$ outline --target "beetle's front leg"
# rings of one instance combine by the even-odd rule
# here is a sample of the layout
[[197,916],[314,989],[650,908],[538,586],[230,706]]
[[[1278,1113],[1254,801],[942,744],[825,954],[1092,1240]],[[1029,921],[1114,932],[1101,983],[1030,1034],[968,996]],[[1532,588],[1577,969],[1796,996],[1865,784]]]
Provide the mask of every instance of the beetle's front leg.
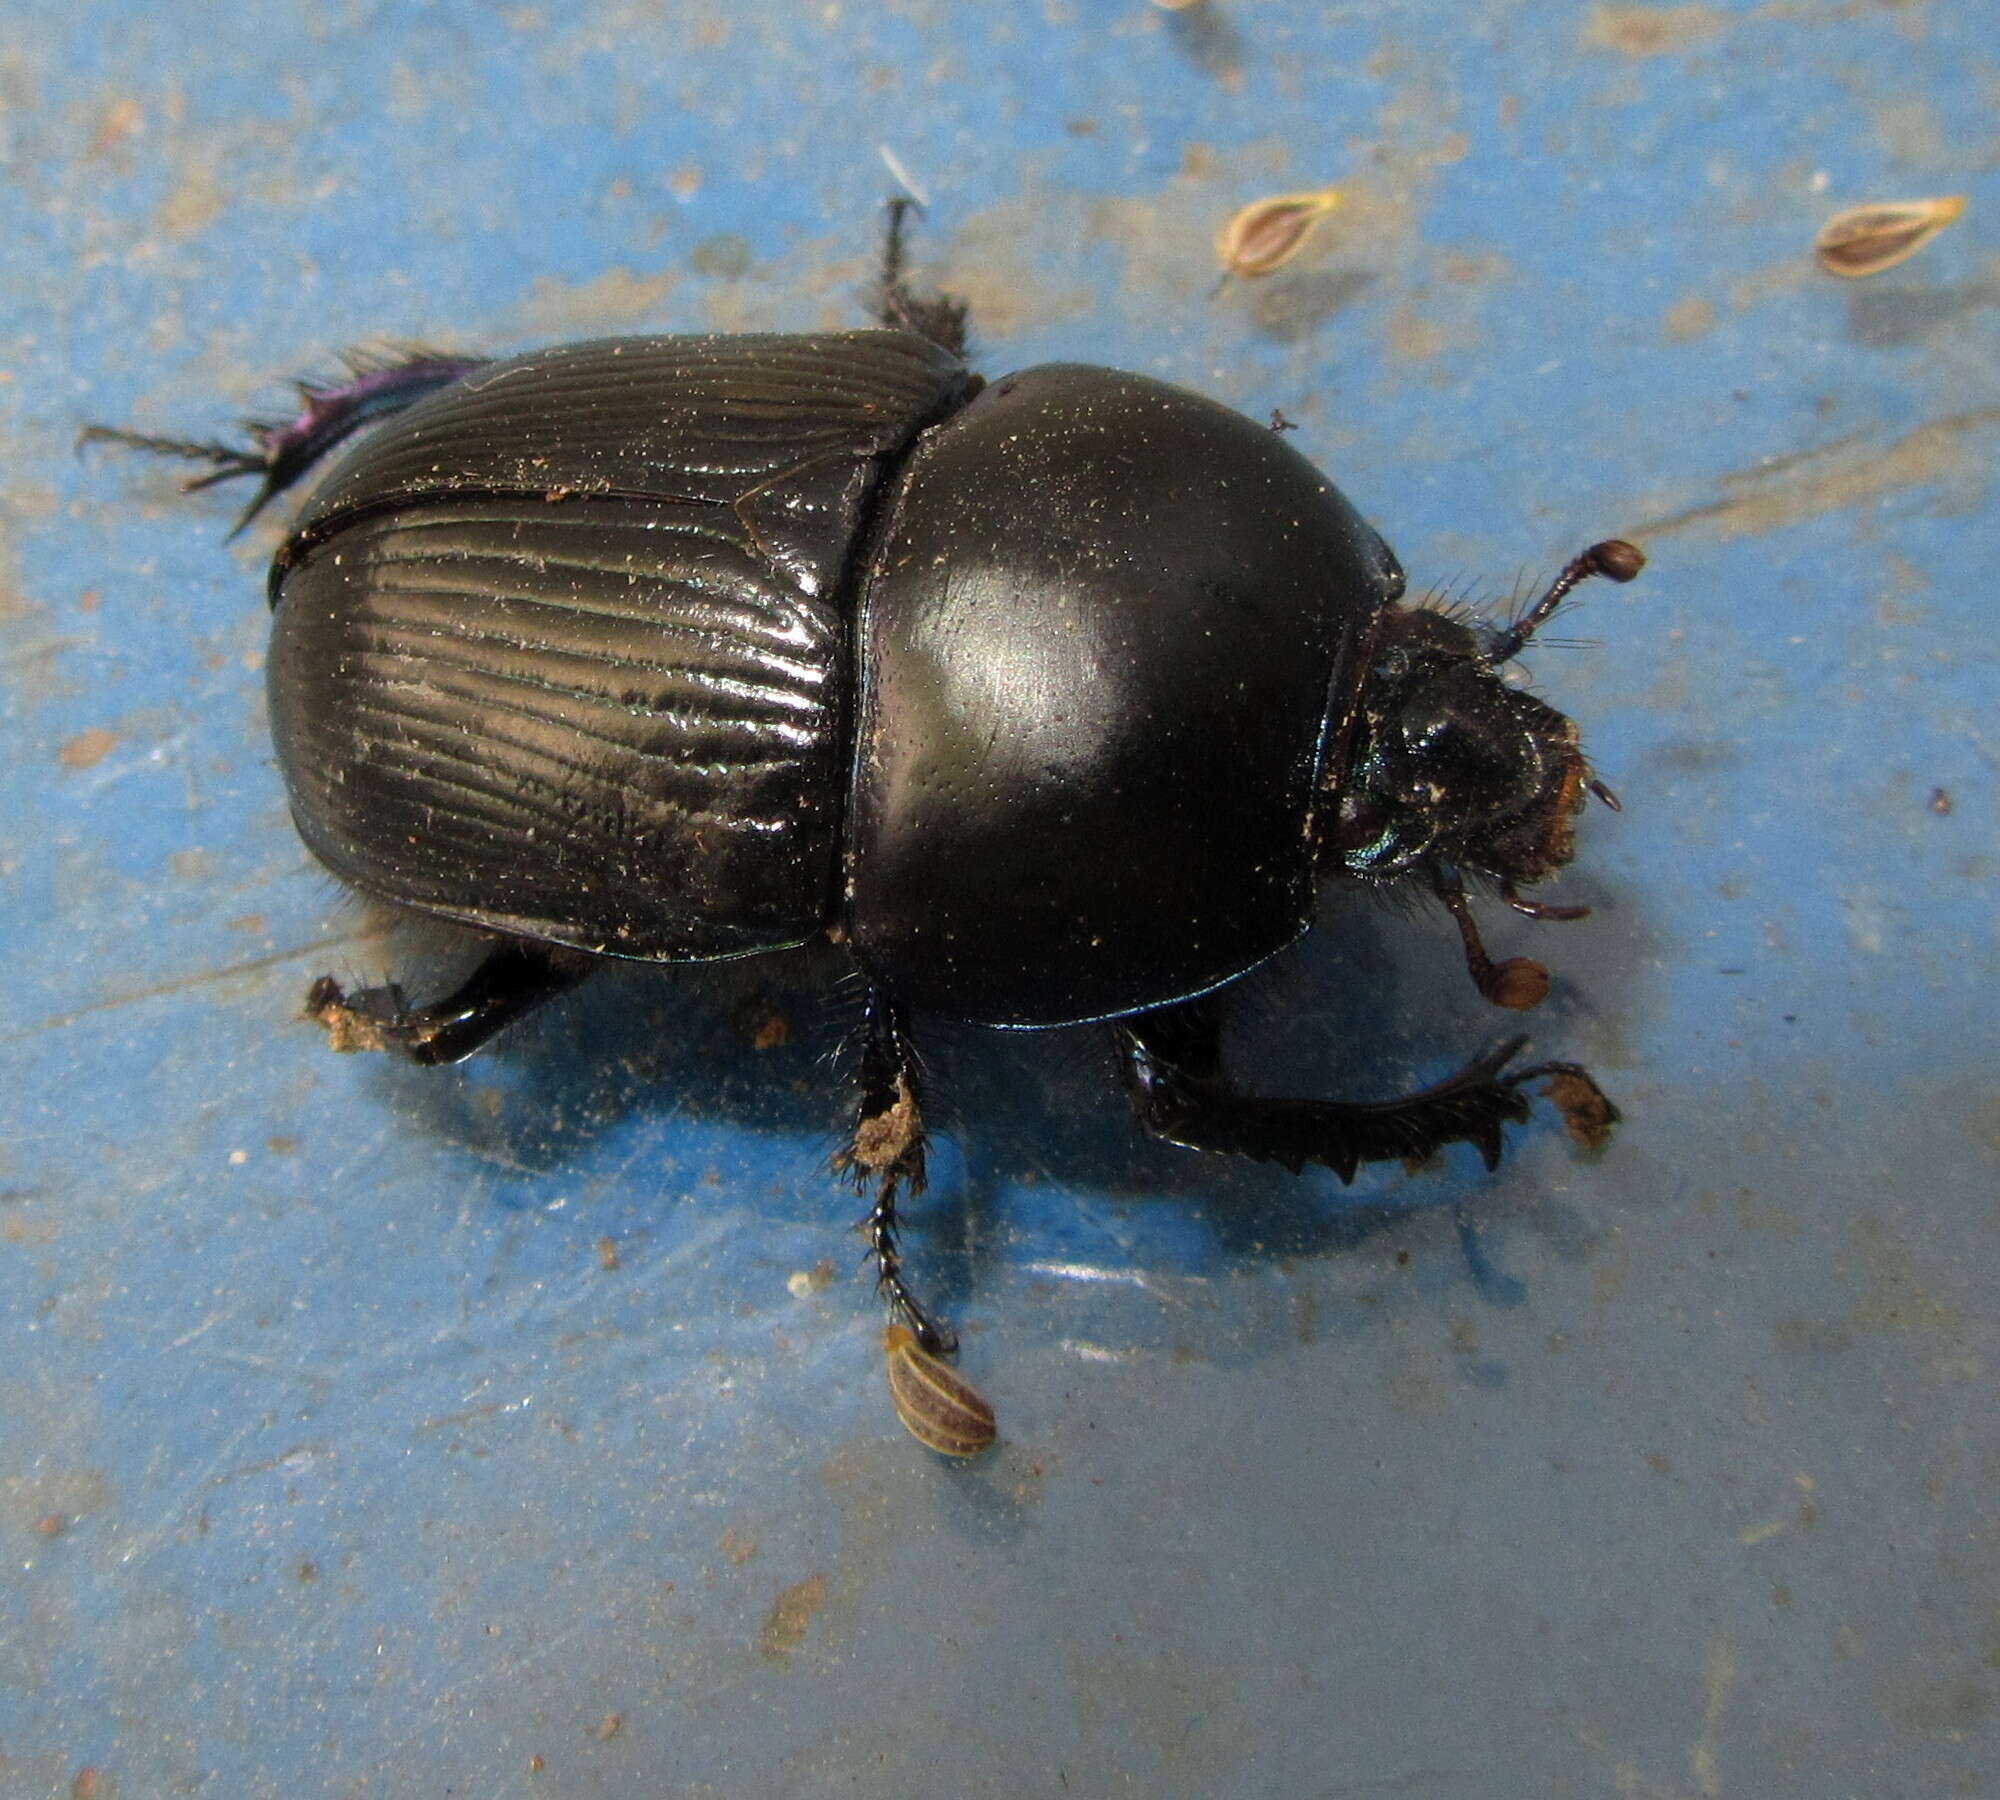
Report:
[[322,976],[309,988],[305,1015],[323,1027],[335,1051],[386,1050],[420,1065],[433,1066],[463,1061],[520,1017],[582,982],[594,961],[581,953],[557,951],[521,942],[496,946],[459,987],[433,1005],[412,1009],[395,983],[346,993],[332,976]]
[[1440,1083],[1410,1095],[1369,1103],[1264,1097],[1240,1093],[1220,1069],[1220,1008],[1211,1000],[1196,1000],[1119,1020],[1115,1029],[1127,1083],[1140,1122],[1151,1134],[1187,1147],[1278,1162],[1296,1171],[1309,1161],[1324,1164],[1346,1183],[1363,1163],[1387,1160],[1421,1161],[1453,1142],[1471,1143],[1491,1170],[1500,1162],[1503,1124],[1526,1122],[1530,1107],[1522,1086],[1541,1078],[1573,1137],[1586,1144],[1600,1143],[1619,1114],[1588,1074],[1574,1064],[1550,1063],[1501,1074],[1528,1040],[1513,1038]]
[[903,1280],[897,1238],[899,1192],[922,1193],[925,1183],[925,1135],[921,1113],[918,1061],[906,1031],[900,1007],[879,988],[870,987],[865,1005],[860,1104],[851,1141],[834,1159],[835,1170],[850,1174],[858,1190],[875,1181],[874,1203],[860,1226],[877,1269],[877,1283],[895,1316],[907,1324],[924,1350],[941,1355],[955,1348],[955,1335],[931,1319]]

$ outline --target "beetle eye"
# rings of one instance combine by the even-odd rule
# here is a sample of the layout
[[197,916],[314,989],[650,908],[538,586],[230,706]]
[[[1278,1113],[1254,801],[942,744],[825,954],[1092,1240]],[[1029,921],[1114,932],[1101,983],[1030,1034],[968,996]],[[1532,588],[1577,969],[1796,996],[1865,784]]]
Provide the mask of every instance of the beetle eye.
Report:
[[1334,840],[1335,850],[1344,855],[1365,850],[1378,842],[1390,824],[1389,815],[1363,795],[1350,793],[1341,800]]

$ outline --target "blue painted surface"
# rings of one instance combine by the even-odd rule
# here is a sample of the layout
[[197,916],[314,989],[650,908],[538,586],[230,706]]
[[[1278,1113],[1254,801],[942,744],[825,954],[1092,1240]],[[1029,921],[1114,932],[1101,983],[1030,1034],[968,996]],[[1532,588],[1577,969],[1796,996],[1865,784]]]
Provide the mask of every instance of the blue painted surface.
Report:
[[[1995,1240],[1993,460],[2000,419],[1994,15],[1971,5],[1465,6],[798,4],[210,8],[16,3],[1,60],[0,935],[0,1535],[0,1794],[224,1794],[1925,1795],[2000,1785]],[[819,326],[856,318],[888,146],[932,199],[923,255],[974,303],[987,368],[1072,356],[1155,371],[1261,415],[1278,405],[1414,571],[1499,598],[1599,534],[1639,536],[1654,560],[1635,587],[1593,593],[1533,665],[1627,808],[1591,817],[1564,892],[1595,919],[1491,933],[1558,970],[1538,1044],[1593,1064],[1629,1117],[1605,1154],[1580,1158],[1544,1117],[1491,1179],[1461,1150],[1434,1173],[1293,1180],[1136,1144],[1096,1036],[928,1038],[950,1124],[911,1250],[1004,1421],[1003,1448],[968,1469],[927,1460],[889,1416],[844,1194],[822,1173],[845,1103],[828,1068],[848,1005],[814,965],[604,979],[459,1072],[333,1059],[295,1011],[312,974],[377,969],[389,953],[306,862],[269,765],[258,671],[273,520],[225,550],[228,499],[179,502],[168,470],[68,453],[83,421],[217,431],[356,339],[421,338],[486,349],[609,330]],[[1242,1052],[1272,1086],[1368,1093],[1428,1078],[1495,1034],[1437,919],[1350,914],[1252,984]],[[1859,285],[1817,275],[1805,247],[1838,204],[1963,190],[1967,218],[1907,266]],[[1212,230],[1247,198],[1333,181],[1349,205],[1288,271],[1213,298]]]

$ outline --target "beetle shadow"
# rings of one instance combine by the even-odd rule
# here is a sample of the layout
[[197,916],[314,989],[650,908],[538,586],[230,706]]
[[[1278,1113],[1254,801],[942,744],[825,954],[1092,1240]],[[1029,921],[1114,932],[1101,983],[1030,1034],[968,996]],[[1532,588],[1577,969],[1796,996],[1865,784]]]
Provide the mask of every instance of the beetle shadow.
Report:
[[[1550,1196],[1486,1173],[1472,1148],[1453,1145],[1416,1170],[1377,1165],[1344,1187],[1333,1174],[1191,1152],[1146,1136],[1130,1119],[1107,1033],[1095,1030],[1043,1034],[953,1033],[938,1054],[941,1096],[964,1096],[964,1116],[945,1123],[966,1151],[966,1206],[976,1214],[994,1210],[993,1196],[1041,1182],[1090,1194],[1150,1248],[1208,1275],[1282,1259],[1349,1255],[1430,1216],[1449,1225],[1471,1284],[1490,1305],[1521,1305],[1526,1288],[1501,1266],[1501,1220],[1522,1218],[1565,1260],[1582,1261],[1601,1234],[1572,1208]],[[1373,1100],[1412,1092],[1452,1073],[1498,1041],[1525,1032],[1534,1040],[1520,1062],[1566,1057],[1590,1063],[1582,1039],[1603,1040],[1602,1020],[1622,1016],[1628,958],[1600,941],[1586,980],[1553,926],[1495,935],[1494,953],[1540,953],[1558,967],[1551,998],[1531,1015],[1495,1010],[1470,987],[1451,926],[1431,914],[1351,901],[1324,908],[1319,930],[1242,981],[1232,995],[1224,1065],[1240,1090],[1262,1096]],[[1562,1129],[1532,1083],[1533,1122],[1507,1130],[1509,1162],[1529,1135]],[[1571,880],[1564,899],[1602,901],[1582,880]],[[1168,1207],[1177,1220],[1199,1217],[1198,1233],[1161,1220]],[[1038,1230],[1060,1235],[1061,1220],[1037,1215]]]
[[[1214,1274],[1279,1259],[1351,1254],[1427,1215],[1451,1222],[1473,1287],[1492,1305],[1520,1305],[1526,1289],[1499,1264],[1501,1220],[1523,1218],[1567,1261],[1586,1257],[1598,1234],[1570,1207],[1484,1175],[1472,1150],[1454,1146],[1418,1172],[1372,1168],[1345,1190],[1332,1175],[1191,1152],[1150,1139],[1133,1124],[1104,1027],[1006,1033],[920,1018],[912,1026],[926,1071],[926,1117],[935,1142],[931,1191],[904,1208],[921,1289],[950,1316],[1023,1241],[1048,1258],[1091,1236],[1072,1205],[1038,1209],[1031,1196],[1044,1186],[1112,1221],[1132,1256]],[[796,1206],[843,1230],[858,1210],[850,1192],[823,1172],[850,1124],[861,990],[844,953],[823,946],[779,956],[667,969],[613,964],[458,1068],[433,1071],[373,1057],[364,1080],[380,1099],[430,1136],[518,1176],[551,1176],[597,1159],[602,1143],[630,1118],[700,1120],[791,1141],[798,1149]],[[1638,961],[1644,921],[1573,875],[1563,897],[1601,906],[1594,928],[1496,924],[1493,954],[1537,953],[1559,974],[1549,1002],[1529,1016],[1493,1010],[1471,990],[1448,922],[1345,896],[1328,899],[1317,930],[1236,985],[1225,1052],[1233,1080],[1251,1094],[1368,1099],[1407,1092],[1447,1075],[1497,1040],[1527,1029],[1538,1041],[1529,1055],[1599,1059]],[[670,1143],[652,1169],[656,1202],[629,1158],[602,1179],[664,1212],[669,1185],[686,1180]],[[500,1205],[536,1206],[533,1179],[498,1184]],[[1559,1127],[1538,1100],[1532,1128],[1509,1128],[1509,1141]],[[413,994],[433,991],[431,971],[398,970]]]
[[1246,45],[1241,32],[1226,14],[1219,0],[1195,0],[1167,13],[1161,22],[1173,47],[1207,78],[1220,83],[1234,83],[1242,77]]

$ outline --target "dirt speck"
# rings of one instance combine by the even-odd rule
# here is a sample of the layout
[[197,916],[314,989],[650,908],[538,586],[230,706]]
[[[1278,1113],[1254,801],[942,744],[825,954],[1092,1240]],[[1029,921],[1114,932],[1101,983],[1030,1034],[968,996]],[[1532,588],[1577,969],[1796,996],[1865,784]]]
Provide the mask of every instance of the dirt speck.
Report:
[[1542,1091],[1557,1110],[1570,1137],[1582,1148],[1593,1150],[1603,1147],[1619,1117],[1618,1110],[1589,1076],[1579,1071],[1562,1070],[1550,1075]]
[[1857,1331],[1879,1333],[1932,1332],[1954,1337],[1963,1327],[1959,1311],[1926,1291],[1922,1274],[1909,1250],[1877,1220],[1863,1217],[1851,1225],[1843,1251],[1835,1263],[1835,1275],[1848,1282],[1865,1284],[1847,1317]]
[[733,1022],[740,1034],[759,1052],[780,1048],[789,1042],[792,1031],[791,1020],[767,995],[759,993],[749,996],[734,1009]]
[[1966,1134],[1978,1148],[1990,1155],[2000,1155],[2000,1096],[1989,1096],[1975,1104],[1964,1123]]
[[588,335],[659,324],[677,278],[672,269],[642,276],[625,267],[613,267],[587,282],[572,284],[549,277],[537,278],[525,299],[516,307],[517,334],[525,338]]
[[864,1118],[857,1126],[851,1148],[838,1159],[837,1166],[851,1166],[872,1174],[901,1162],[922,1141],[923,1129],[916,1098],[905,1078],[898,1075],[895,1101],[883,1112]]
[[199,235],[220,215],[224,202],[224,193],[213,168],[198,164],[185,168],[177,184],[162,203],[158,217],[159,229],[170,238],[185,239]]
[[718,233],[702,238],[691,247],[687,257],[688,268],[694,273],[720,279],[739,279],[749,271],[753,259],[749,241],[737,233]]
[[1839,1353],[1852,1347],[1853,1338],[1845,1326],[1816,1319],[1803,1313],[1784,1315],[1773,1324],[1772,1333],[1775,1348],[1782,1354],[1793,1356],[1821,1356]]
[[1417,313],[1411,305],[1404,303],[1393,311],[1387,327],[1387,350],[1393,359],[1406,362],[1427,362],[1435,359],[1452,347],[1452,335],[1440,324]]
[[620,1734],[624,1723],[622,1714],[615,1712],[606,1712],[592,1729],[592,1736],[599,1742],[609,1742]]
[[826,1575],[817,1573],[782,1590],[775,1599],[759,1636],[759,1648],[765,1656],[781,1660],[789,1657],[802,1644],[813,1617],[826,1604],[828,1587]]
[[145,114],[138,100],[130,96],[121,96],[110,103],[102,113],[86,154],[92,158],[104,157],[145,132]]
[[1713,301],[1702,295],[1688,295],[1673,304],[1662,318],[1661,340],[1669,345],[1690,342],[1703,336],[1715,328],[1717,313]]
[[42,1537],[64,1535],[82,1519],[104,1509],[112,1503],[111,1490],[101,1471],[88,1467],[0,1479],[0,1519]]
[[1713,8],[1699,3],[1664,8],[1597,6],[1591,12],[1582,35],[1588,47],[1616,51],[1634,59],[1679,53],[1720,32],[1728,21]]
[[338,985],[329,978],[320,978],[309,991],[304,1016],[326,1029],[330,1049],[345,1054],[385,1050],[389,1043],[383,1021],[348,1006]]
[[837,1272],[832,1259],[822,1258],[807,1270],[796,1271],[787,1277],[787,1289],[793,1298],[802,1299],[823,1291],[832,1284]]
[[1985,1720],[1994,1712],[1994,1696],[1987,1687],[1972,1679],[1957,1677],[1907,1687],[1891,1700],[1888,1710],[1897,1727],[1906,1732],[1943,1735],[1956,1739]]
[[59,746],[57,759],[62,768],[81,771],[95,768],[121,741],[121,734],[104,728],[90,728],[67,739]]
[[55,1242],[59,1234],[59,1226],[54,1218],[32,1216],[26,1208],[16,1209],[10,1208],[6,1217],[0,1220],[0,1243],[30,1246],[39,1246]]

